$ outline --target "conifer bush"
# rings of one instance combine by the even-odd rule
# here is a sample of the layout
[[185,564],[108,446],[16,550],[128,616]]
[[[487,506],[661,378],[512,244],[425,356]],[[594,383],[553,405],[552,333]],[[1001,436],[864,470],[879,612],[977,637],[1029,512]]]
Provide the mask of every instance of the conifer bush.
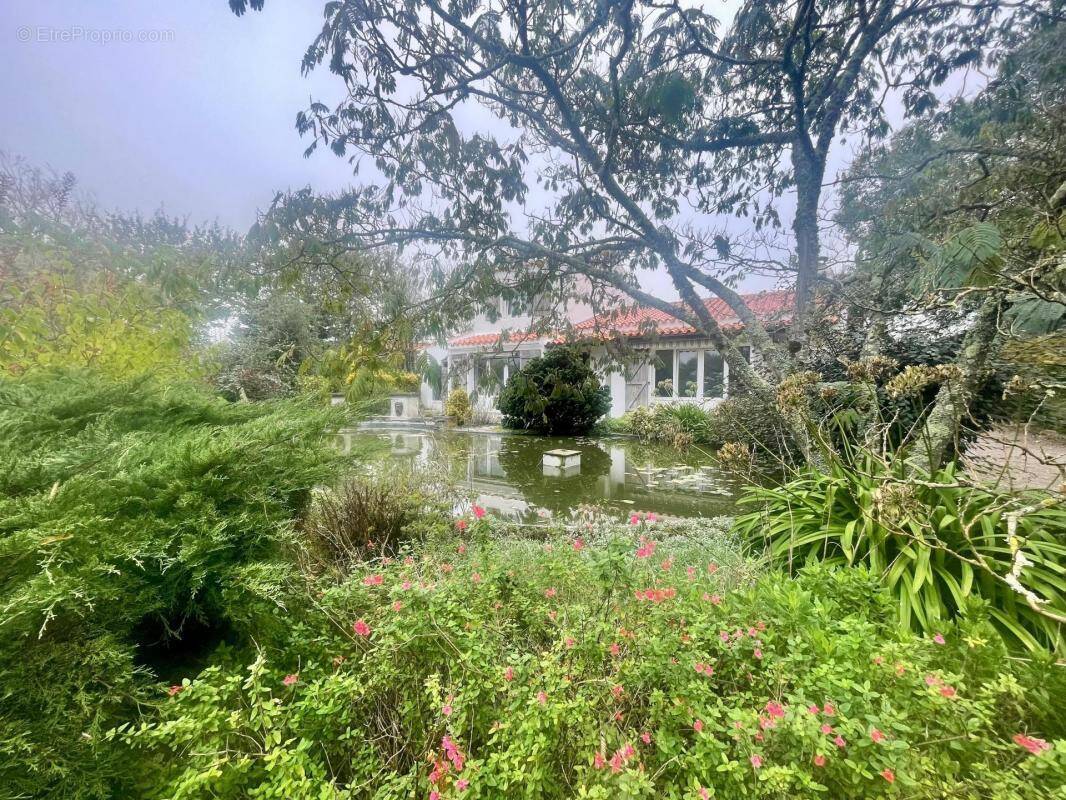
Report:
[[312,487],[330,477],[336,457],[324,437],[332,412],[297,403],[230,404],[190,387],[162,387],[150,381],[111,381],[93,373],[43,373],[0,383],[0,587],[0,785],[5,796],[96,797],[130,796],[121,788],[128,766],[99,745],[105,730],[157,699],[150,687],[176,665],[200,664],[221,642],[239,643],[254,629],[259,636],[283,622],[292,524],[307,504]]

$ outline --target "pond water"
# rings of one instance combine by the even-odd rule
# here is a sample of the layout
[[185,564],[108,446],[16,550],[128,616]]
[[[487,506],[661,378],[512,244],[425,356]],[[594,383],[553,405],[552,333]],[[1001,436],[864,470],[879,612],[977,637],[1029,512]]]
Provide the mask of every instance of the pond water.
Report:
[[[338,434],[342,450],[367,449],[381,453],[386,462],[436,471],[477,498],[477,503],[495,514],[524,520],[563,515],[582,505],[595,505],[618,512],[647,511],[682,517],[714,516],[733,513],[736,484],[722,471],[711,454],[694,448],[683,455],[672,449],[646,445],[624,437],[594,438],[550,437],[491,432],[469,432],[455,429],[427,431],[369,429],[343,431]],[[543,453],[555,449],[577,450],[581,453],[580,468],[561,475],[543,466]]]

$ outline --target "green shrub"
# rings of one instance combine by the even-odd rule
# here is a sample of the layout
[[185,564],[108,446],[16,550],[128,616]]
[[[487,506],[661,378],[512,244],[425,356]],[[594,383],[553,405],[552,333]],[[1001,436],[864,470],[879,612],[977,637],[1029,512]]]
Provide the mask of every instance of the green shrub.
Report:
[[130,796],[123,787],[129,766],[97,747],[103,731],[154,699],[152,674],[198,663],[222,641],[239,641],[252,629],[263,636],[285,600],[290,525],[307,503],[312,487],[330,476],[336,456],[323,437],[332,413],[293,403],[231,404],[187,387],[163,388],[149,381],[114,382],[90,373],[37,374],[20,382],[0,381],[0,580],[0,783],[4,795],[65,798]]
[[459,387],[455,387],[450,390],[448,394],[445,406],[445,414],[454,419],[457,425],[463,426],[469,423],[472,417],[473,412],[469,395],[465,389]]
[[657,525],[639,520],[626,534],[607,536],[594,546],[570,534],[545,541],[499,541],[477,529],[472,539],[398,561],[373,563],[343,586],[325,586],[311,613],[294,617],[285,640],[265,648],[248,666],[213,665],[137,723],[114,733],[135,755],[145,796],[175,798],[311,797],[442,798],[656,798],[909,797],[1049,797],[1062,786],[1066,741],[1040,742],[1064,734],[1053,700],[1064,688],[1061,671],[1045,661],[1011,663],[976,618],[959,631],[945,627],[945,645],[917,638],[894,625],[888,597],[865,570],[806,570],[796,579],[713,563],[715,540],[657,544]]
[[[824,471],[811,468],[779,487],[750,487],[739,503],[757,506],[757,510],[738,519],[738,527],[757,540],[765,539],[773,560],[789,567],[820,561],[849,566],[866,565],[893,595],[902,624],[932,634],[965,610],[973,597],[990,603],[989,615],[1004,636],[1031,649],[1043,647],[1062,650],[1064,630],[1053,618],[1066,612],[1066,510],[1041,496],[1010,497],[960,482],[952,464],[930,476],[897,456],[885,461],[867,454],[857,459],[831,458]],[[1023,592],[1033,592],[1047,615],[1036,612],[1025,600]],[[1009,534],[1009,514],[1020,511],[1013,540]]]
[[511,377],[499,395],[498,406],[503,415],[503,423],[507,427],[552,435],[585,434],[610,410],[610,391],[603,386],[586,358],[572,348],[558,347],[548,350],[543,357],[535,358]]
[[423,476],[406,474],[394,468],[387,473],[352,476],[334,490],[323,490],[317,495],[311,512],[302,528],[309,553],[318,565],[345,570],[358,561],[379,554],[392,554],[409,541],[416,531],[430,522],[429,518],[434,515],[443,519],[449,510],[443,495],[432,493],[438,487],[425,484]]

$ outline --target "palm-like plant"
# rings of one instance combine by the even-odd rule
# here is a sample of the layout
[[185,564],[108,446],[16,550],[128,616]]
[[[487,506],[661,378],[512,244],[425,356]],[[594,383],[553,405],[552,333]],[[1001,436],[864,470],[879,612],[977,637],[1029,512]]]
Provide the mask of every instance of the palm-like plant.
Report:
[[946,621],[963,612],[972,597],[988,602],[990,618],[1007,639],[1031,649],[1062,649],[1066,603],[1066,511],[1041,495],[1010,496],[965,483],[951,463],[929,475],[899,455],[879,456],[866,452],[854,458],[832,457],[820,468],[809,468],[778,487],[750,487],[740,502],[758,509],[739,518],[740,530],[765,540],[771,559],[792,569],[816,560],[847,566],[864,565],[880,577],[897,602],[901,624],[933,634]]

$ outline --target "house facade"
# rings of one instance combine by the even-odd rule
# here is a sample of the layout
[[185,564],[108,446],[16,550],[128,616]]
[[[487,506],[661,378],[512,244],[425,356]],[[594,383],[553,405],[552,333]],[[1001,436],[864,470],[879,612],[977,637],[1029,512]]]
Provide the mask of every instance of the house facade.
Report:
[[[666,403],[694,403],[710,408],[730,395],[729,368],[711,342],[686,323],[658,309],[637,306],[618,313],[590,315],[588,307],[567,308],[569,329],[565,335],[531,333],[529,316],[511,314],[503,307],[492,322],[486,317],[474,323],[470,332],[455,337],[434,353],[446,371],[446,387],[465,387],[478,411],[485,416],[499,415],[495,405],[499,390],[516,370],[554,345],[571,344],[587,352],[610,390],[611,416],[616,417],[642,406]],[[794,295],[789,291],[769,291],[742,296],[750,308],[775,336],[783,336],[790,319]],[[757,370],[759,366],[758,356],[745,341],[742,324],[729,307],[717,297],[704,301],[709,314],[731,335]],[[422,401],[427,402],[425,386]],[[479,325],[496,329],[478,329]]]

